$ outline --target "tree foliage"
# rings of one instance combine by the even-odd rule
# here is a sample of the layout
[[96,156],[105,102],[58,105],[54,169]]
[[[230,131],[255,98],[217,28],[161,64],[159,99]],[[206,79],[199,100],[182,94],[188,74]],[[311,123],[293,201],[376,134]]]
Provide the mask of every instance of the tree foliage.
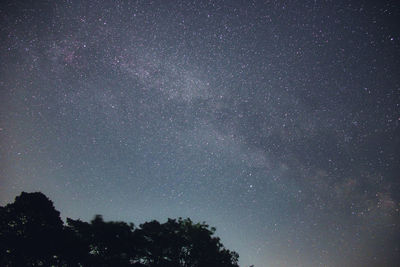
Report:
[[227,250],[221,243],[219,238],[214,236],[215,229],[204,223],[194,223],[189,219],[169,219],[164,224],[157,221],[146,222],[138,227],[124,222],[105,222],[101,215],[96,215],[91,222],[85,222],[68,218],[65,226],[60,218],[60,214],[54,207],[52,202],[42,193],[23,193],[16,198],[15,202],[0,208],[0,266],[107,266],[164,267],[211,267],[215,266],[228,267],[238,266],[238,253]]

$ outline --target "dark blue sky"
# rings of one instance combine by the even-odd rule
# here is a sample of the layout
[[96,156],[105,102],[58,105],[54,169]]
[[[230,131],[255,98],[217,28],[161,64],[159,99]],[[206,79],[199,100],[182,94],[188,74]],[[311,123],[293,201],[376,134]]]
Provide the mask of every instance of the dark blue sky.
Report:
[[190,217],[217,227],[217,234],[228,248],[239,252],[241,266],[392,266],[400,260],[399,194],[400,186],[400,55],[399,4],[386,1],[1,1],[0,13],[0,205],[10,202],[22,191],[42,191],[50,197],[63,216],[88,220],[95,214],[103,214],[106,220],[123,220],[139,223],[152,219],[164,221],[169,217]]

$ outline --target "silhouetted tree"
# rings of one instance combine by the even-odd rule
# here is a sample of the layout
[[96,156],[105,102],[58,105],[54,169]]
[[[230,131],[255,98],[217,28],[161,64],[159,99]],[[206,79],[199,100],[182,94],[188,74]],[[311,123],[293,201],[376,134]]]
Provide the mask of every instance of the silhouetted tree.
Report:
[[123,222],[104,222],[101,215],[96,215],[94,219],[89,223],[78,220],[67,219],[67,228],[71,230],[78,238],[78,241],[82,251],[85,251],[85,255],[82,259],[81,263],[85,266],[131,266],[138,261],[137,254],[137,247],[134,236],[134,225]]
[[79,220],[67,219],[67,225],[63,225],[59,212],[54,207],[52,202],[42,193],[23,193],[16,198],[15,202],[0,208],[0,266],[105,266],[164,267],[238,267],[238,253],[227,250],[221,243],[219,238],[214,236],[215,228],[210,228],[206,223],[194,223],[189,219],[170,219],[162,224],[157,221],[146,222],[138,228],[124,222],[105,222],[101,215],[96,215],[90,223]]
[[199,223],[195,224],[189,219],[185,219],[179,218],[178,220],[170,219],[164,224],[154,221],[142,224],[139,229],[136,230],[145,242],[142,246],[144,254],[141,255],[147,266],[237,266],[238,256],[236,252],[231,252],[223,247],[219,238],[213,236],[216,228],[211,228],[205,223]]
[[0,232],[1,260],[0,264],[3,266],[35,266],[57,264],[59,263],[59,259],[62,249],[60,242],[62,239],[63,222],[60,218],[60,213],[56,211],[52,203],[46,196],[41,193],[27,193],[23,192],[21,195],[15,198],[15,202],[0,208]]

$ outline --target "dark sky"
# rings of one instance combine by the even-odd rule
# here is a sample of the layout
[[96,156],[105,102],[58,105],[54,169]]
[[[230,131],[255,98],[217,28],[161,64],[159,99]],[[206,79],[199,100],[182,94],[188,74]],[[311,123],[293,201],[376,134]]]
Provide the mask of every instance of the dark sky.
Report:
[[50,197],[63,216],[88,220],[96,213],[103,214],[106,220],[121,220],[139,223],[152,219],[164,221],[169,217],[190,217],[217,227],[217,234],[225,246],[239,253],[241,266],[393,266],[400,261],[399,203],[400,199],[400,27],[400,5],[394,1],[54,1],[3,1],[0,13],[0,205],[10,202],[22,191],[42,191]]

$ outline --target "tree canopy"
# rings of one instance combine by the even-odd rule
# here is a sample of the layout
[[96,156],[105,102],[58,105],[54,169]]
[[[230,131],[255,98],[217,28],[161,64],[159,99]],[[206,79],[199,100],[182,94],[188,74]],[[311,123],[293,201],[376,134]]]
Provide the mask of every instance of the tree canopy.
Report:
[[215,266],[228,267],[238,266],[238,254],[225,248],[219,238],[214,236],[215,228],[211,227],[205,223],[195,223],[189,219],[169,219],[164,224],[154,220],[135,227],[132,223],[113,221],[105,222],[101,215],[96,215],[91,222],[85,222],[68,218],[65,225],[60,217],[60,213],[54,208],[53,202],[40,192],[32,193],[23,193],[12,203],[0,208],[0,265],[9,267],[18,266],[124,266],[147,267],[211,267]]

